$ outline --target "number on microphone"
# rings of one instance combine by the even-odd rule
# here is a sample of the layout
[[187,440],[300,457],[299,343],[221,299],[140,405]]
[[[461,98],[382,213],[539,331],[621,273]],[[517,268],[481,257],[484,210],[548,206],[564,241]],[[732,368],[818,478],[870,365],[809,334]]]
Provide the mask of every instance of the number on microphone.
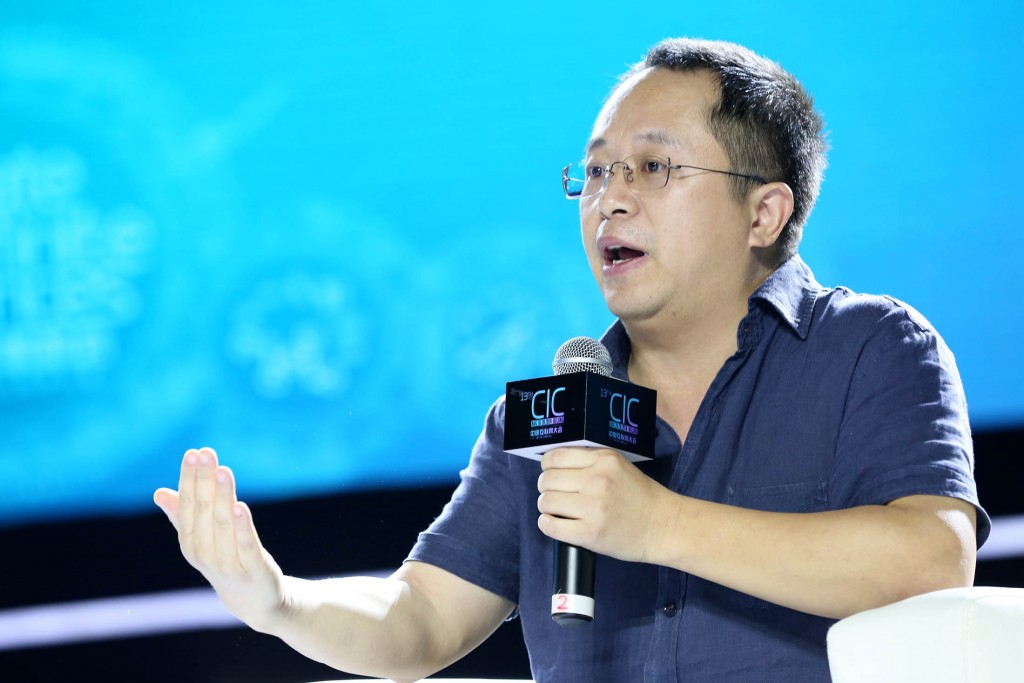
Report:
[[558,602],[557,600],[556,610],[563,611],[568,609],[568,595],[558,595]]

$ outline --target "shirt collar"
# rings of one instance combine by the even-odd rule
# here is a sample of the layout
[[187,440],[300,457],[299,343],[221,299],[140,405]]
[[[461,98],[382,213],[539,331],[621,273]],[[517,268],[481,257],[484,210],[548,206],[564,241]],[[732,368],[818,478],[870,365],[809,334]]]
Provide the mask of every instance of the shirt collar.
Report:
[[815,302],[823,290],[820,284],[816,281],[812,272],[799,255],[794,255],[768,277],[755,291],[749,299],[750,307],[758,299],[771,305],[785,322],[790,325],[801,339],[806,339],[811,321]]
[[[768,277],[749,298],[750,307],[758,299],[772,306],[801,339],[806,339],[815,302],[823,291],[810,269],[799,255],[794,255]],[[609,351],[613,366],[613,377],[626,380],[631,344],[621,320],[616,320],[601,337],[601,341]]]
[[607,349],[611,358],[613,367],[612,377],[628,381],[628,362],[631,351],[631,342],[621,320],[617,319],[605,332],[599,340]]

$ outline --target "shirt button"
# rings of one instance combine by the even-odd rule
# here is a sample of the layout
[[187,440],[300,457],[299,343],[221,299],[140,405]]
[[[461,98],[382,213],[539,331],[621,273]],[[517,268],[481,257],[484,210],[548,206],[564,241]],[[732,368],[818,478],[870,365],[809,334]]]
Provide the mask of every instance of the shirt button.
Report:
[[678,608],[675,602],[669,602],[664,606],[662,610],[664,614],[668,617],[674,616],[677,612]]

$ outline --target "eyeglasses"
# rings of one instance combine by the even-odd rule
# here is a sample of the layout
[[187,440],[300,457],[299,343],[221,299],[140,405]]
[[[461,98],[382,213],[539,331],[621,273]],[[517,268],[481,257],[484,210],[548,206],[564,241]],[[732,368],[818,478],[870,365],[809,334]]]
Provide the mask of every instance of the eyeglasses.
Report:
[[767,184],[767,180],[760,176],[706,168],[689,165],[672,165],[670,159],[648,154],[635,154],[623,160],[606,165],[578,161],[565,167],[562,173],[563,188],[567,198],[574,199],[600,194],[606,189],[608,181],[616,172],[615,167],[621,165],[623,177],[634,192],[643,192],[661,189],[667,185],[671,171],[685,168],[698,171],[723,174],[747,179],[760,184]]

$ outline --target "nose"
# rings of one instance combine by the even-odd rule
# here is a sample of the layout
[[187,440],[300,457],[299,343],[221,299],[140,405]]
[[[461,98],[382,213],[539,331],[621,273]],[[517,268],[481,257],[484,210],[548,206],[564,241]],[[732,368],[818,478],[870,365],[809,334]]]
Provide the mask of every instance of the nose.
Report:
[[[603,179],[601,193],[606,192],[611,181],[611,179],[617,176],[621,176],[628,186],[632,181],[633,169],[628,165],[626,161],[616,161],[607,167],[606,173]],[[616,170],[616,166],[621,166],[621,169]]]
[[[635,212],[637,208],[637,198],[631,187],[633,170],[624,160],[612,163],[605,178],[603,187],[597,198],[597,207],[599,212],[603,217],[607,218],[614,214],[627,214]],[[622,176],[621,181],[615,182],[616,176]],[[621,166],[620,170],[615,168]]]

